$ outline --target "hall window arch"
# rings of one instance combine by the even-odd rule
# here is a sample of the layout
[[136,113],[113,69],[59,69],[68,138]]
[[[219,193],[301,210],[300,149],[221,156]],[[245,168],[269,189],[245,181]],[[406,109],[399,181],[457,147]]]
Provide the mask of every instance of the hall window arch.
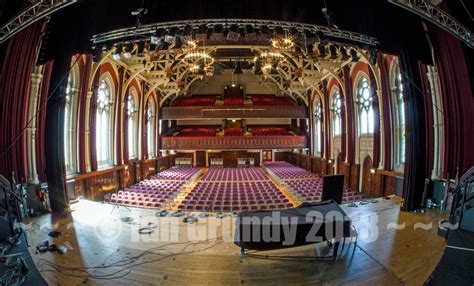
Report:
[[333,137],[340,136],[341,136],[342,128],[342,114],[343,100],[339,89],[337,88],[336,87],[332,93],[331,101],[332,121],[332,133]]
[[147,104],[146,114],[147,136],[147,142],[148,158],[152,158],[156,157],[156,106],[156,102],[152,96],[150,96],[150,97]]
[[314,133],[315,143],[315,149],[316,155],[321,156],[322,152],[322,121],[323,123],[322,106],[321,99],[318,97],[314,110],[314,118],[315,126],[314,130],[315,134]]
[[113,146],[112,148],[113,140],[113,110],[114,102],[113,98],[114,90],[114,86],[110,74],[107,73],[100,78],[96,104],[97,105],[96,114],[96,124],[95,128],[96,136],[96,145],[97,163],[100,169],[113,165]]
[[406,124],[405,110],[404,91],[402,77],[399,66],[398,62],[394,60],[391,67],[390,73],[391,93],[393,125],[393,129],[392,129],[394,141],[394,160],[397,169],[401,169],[405,161],[405,155],[406,133],[405,134]]
[[128,148],[128,153],[129,159],[137,159],[138,157],[138,104],[138,94],[135,88],[133,86],[129,91],[126,102],[127,124]]
[[66,174],[71,175],[77,173],[78,167],[77,159],[78,161],[77,150],[77,127],[78,98],[80,79],[80,72],[78,66],[73,65],[68,76],[65,92],[65,103],[64,126],[64,153]]
[[374,132],[375,121],[373,105],[373,98],[369,81],[365,75],[362,75],[357,82],[356,90],[357,92],[357,98],[356,102],[358,106],[358,124],[359,134],[362,135],[373,134]]

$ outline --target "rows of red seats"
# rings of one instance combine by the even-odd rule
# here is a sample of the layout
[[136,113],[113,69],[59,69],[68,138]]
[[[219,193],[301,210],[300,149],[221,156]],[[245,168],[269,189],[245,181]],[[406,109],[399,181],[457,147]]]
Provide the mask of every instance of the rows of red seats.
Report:
[[[211,169],[184,199],[178,208],[182,210],[191,211],[207,211],[222,212],[256,210],[267,210],[284,209],[293,207],[292,203],[285,196],[269,179],[267,175],[259,168],[244,168],[240,169],[232,168],[226,168],[222,169]],[[221,179],[218,181],[214,180],[217,178]]]
[[117,194],[106,195],[103,200],[107,203],[125,205],[129,206],[151,208],[159,208],[168,207],[171,202],[175,200],[179,192],[184,188],[186,184],[198,175],[201,168],[175,168],[175,167],[159,173],[151,178],[117,192]]
[[254,105],[261,106],[270,106],[274,105],[285,106],[289,106],[296,105],[290,99],[283,97],[279,97],[272,95],[253,95],[252,97],[252,101]]
[[216,130],[212,128],[185,128],[181,130],[177,136],[184,137],[196,137],[215,136],[216,134]]
[[291,135],[286,128],[252,128],[252,135],[255,136],[280,136]]
[[175,101],[174,100],[173,106],[179,107],[194,106],[211,106],[215,105],[216,97],[216,95],[197,95],[190,97],[180,98]]
[[241,128],[226,128],[224,132],[224,135],[227,136],[243,136],[243,129]]
[[[296,197],[302,201],[312,203],[321,201],[322,197],[323,179],[320,177],[306,170],[288,163],[286,162],[265,162],[265,167],[276,180],[285,185],[286,189],[293,193]],[[348,188],[344,188],[343,193],[343,202],[349,202],[364,200],[366,196],[356,191]]]
[[243,106],[244,104],[243,98],[241,97],[228,97],[224,98],[224,105],[227,106]]

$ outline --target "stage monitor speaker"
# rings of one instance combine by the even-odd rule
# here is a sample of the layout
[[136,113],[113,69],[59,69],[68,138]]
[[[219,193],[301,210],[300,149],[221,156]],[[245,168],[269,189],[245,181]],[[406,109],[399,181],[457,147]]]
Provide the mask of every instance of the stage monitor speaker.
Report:
[[343,193],[344,183],[344,177],[343,173],[338,175],[332,175],[324,176],[323,178],[323,182],[322,201],[331,200],[335,200],[338,204],[342,204]]

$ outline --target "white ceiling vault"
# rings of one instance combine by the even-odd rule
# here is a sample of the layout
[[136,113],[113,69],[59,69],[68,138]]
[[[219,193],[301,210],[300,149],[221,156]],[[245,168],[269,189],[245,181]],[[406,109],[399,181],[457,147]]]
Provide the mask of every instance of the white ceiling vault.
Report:
[[[165,23],[150,25],[136,29],[132,28],[114,31],[94,36],[92,40],[98,56],[102,56],[101,62],[109,61],[125,69],[125,89],[134,78],[146,83],[144,94],[156,91],[160,94],[160,106],[181,96],[191,94],[214,80],[224,81],[227,77],[230,83],[240,76],[253,79],[278,95],[301,99],[307,105],[309,90],[319,89],[322,81],[338,74],[344,66],[349,65],[370,54],[377,42],[373,38],[355,33],[307,24],[256,20],[228,20],[224,23],[213,20],[206,20]],[[213,60],[204,61],[200,70],[192,70],[187,59],[196,50]],[[262,65],[267,63],[265,55],[273,52],[278,53],[279,58],[271,63],[270,67],[262,72]],[[291,41],[291,46],[275,50],[274,39],[285,39]]]

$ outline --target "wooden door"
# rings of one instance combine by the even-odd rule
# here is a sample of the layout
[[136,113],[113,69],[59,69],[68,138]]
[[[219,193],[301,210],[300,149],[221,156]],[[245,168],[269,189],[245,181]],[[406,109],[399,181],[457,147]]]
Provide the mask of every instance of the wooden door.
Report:
[[367,195],[371,196],[372,176],[371,172],[372,166],[372,160],[369,155],[364,159],[362,167],[363,168],[362,173],[362,192]]

